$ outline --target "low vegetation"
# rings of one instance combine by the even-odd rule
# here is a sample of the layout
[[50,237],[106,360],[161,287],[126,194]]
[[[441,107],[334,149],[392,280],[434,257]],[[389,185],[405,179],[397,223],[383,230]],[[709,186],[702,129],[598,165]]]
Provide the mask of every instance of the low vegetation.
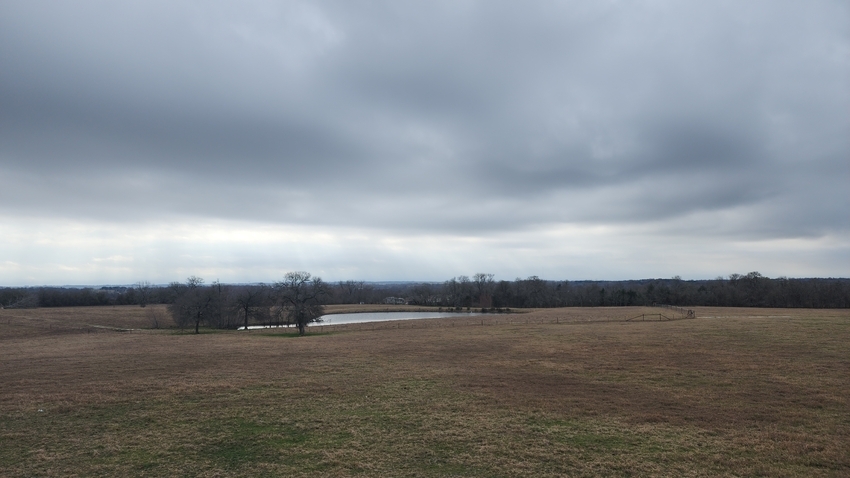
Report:
[[165,306],[0,310],[0,468],[3,476],[809,476],[848,476],[850,467],[850,310],[696,308],[696,319],[668,321],[657,317],[658,309],[637,307],[546,309],[465,319],[447,319],[316,327],[304,338],[292,330],[239,332],[202,329],[200,336],[169,328],[154,329],[152,317],[165,314]]

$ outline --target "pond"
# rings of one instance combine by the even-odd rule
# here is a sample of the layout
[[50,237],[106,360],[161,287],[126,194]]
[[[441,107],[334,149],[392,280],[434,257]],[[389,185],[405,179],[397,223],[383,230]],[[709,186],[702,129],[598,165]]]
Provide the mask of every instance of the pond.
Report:
[[[327,314],[320,317],[321,322],[312,325],[333,325],[400,320],[409,320],[433,318],[464,317],[483,315],[479,312],[372,312],[370,313],[359,313]],[[267,328],[271,328],[274,326],[248,326],[249,330]],[[243,326],[238,330],[244,330]]]
[[377,312],[373,313],[357,313],[335,314],[328,314],[321,317],[322,320],[321,325],[331,325],[398,320],[408,320],[432,318],[467,317],[481,315],[481,312]]

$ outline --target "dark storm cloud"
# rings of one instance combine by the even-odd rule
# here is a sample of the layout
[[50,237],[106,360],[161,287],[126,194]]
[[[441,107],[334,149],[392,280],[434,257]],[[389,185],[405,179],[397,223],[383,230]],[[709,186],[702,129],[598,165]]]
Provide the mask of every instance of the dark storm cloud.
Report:
[[672,220],[701,212],[748,209],[754,215],[726,234],[793,237],[847,231],[848,115],[850,104],[850,9],[842,2],[567,3],[425,2],[419,4],[332,2],[256,2],[229,5],[203,2],[65,3],[6,2],[0,8],[0,167],[9,184],[0,193],[4,212],[124,220],[129,209],[137,219],[186,215],[318,224],[356,224],[370,227],[475,232],[564,223],[594,224]]

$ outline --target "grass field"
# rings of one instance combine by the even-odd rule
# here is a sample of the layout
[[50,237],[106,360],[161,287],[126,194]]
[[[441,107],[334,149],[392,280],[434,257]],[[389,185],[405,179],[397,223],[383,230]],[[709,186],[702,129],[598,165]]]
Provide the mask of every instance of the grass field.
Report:
[[510,315],[311,328],[307,337],[296,337],[289,331],[209,332],[196,335],[169,329],[150,330],[152,314],[165,315],[161,307],[0,310],[0,476],[413,476],[850,476],[850,310],[828,310],[696,308],[697,320],[624,322],[634,316],[659,313],[658,309],[624,308],[549,309]]

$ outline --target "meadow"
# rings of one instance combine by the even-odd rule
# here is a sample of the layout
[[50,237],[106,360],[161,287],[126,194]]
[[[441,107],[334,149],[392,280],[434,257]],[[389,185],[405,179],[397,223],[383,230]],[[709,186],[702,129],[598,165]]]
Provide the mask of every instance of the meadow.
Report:
[[471,318],[311,327],[307,336],[298,338],[291,330],[209,331],[197,335],[171,328],[152,329],[152,323],[167,324],[163,306],[0,310],[0,476],[10,476],[602,476],[850,476],[850,310],[696,308],[696,320],[650,320],[660,309],[635,307],[544,309]]

